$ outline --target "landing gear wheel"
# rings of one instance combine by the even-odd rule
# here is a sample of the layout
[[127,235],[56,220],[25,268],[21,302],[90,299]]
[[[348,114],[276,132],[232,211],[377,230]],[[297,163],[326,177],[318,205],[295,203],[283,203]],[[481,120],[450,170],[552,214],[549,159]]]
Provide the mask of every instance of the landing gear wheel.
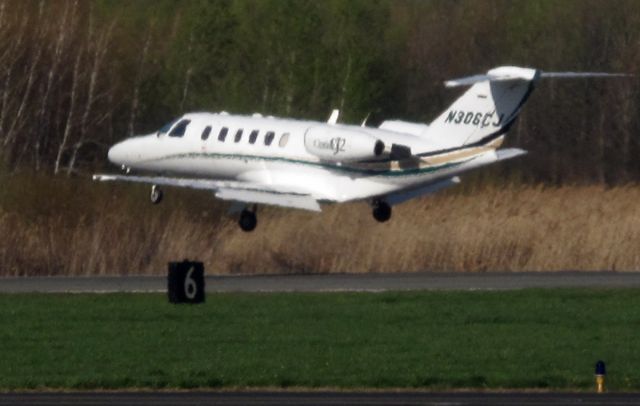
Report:
[[391,216],[392,212],[391,206],[387,203],[383,201],[375,201],[374,204],[373,213],[373,217],[379,222],[385,222],[389,220]]
[[257,224],[257,218],[255,212],[246,209],[241,212],[239,221],[239,225],[242,230],[246,232],[251,232],[256,228]]
[[162,201],[163,197],[163,193],[161,189],[156,185],[153,185],[151,189],[150,198],[151,203],[155,204],[159,204]]

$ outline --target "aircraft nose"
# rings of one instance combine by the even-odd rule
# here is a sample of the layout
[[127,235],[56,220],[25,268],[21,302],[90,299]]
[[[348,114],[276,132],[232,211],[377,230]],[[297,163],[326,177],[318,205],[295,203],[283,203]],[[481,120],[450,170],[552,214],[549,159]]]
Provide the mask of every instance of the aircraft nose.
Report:
[[108,159],[115,164],[119,165],[126,164],[127,158],[126,146],[124,145],[127,141],[123,141],[114,145],[109,149],[108,154]]

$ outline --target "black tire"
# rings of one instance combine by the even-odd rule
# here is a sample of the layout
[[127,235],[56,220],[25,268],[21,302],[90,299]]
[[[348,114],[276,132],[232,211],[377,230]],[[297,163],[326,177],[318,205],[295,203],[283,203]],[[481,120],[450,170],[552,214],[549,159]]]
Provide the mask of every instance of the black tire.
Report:
[[377,221],[382,223],[388,221],[391,217],[392,211],[391,207],[388,203],[380,201],[375,203],[373,211],[373,216]]
[[242,230],[246,232],[251,232],[256,228],[257,224],[257,218],[255,213],[251,211],[247,210],[243,210],[240,216],[239,225]]
[[162,201],[163,197],[163,191],[159,188],[155,186],[153,186],[151,190],[150,196],[150,200],[152,204],[158,204]]

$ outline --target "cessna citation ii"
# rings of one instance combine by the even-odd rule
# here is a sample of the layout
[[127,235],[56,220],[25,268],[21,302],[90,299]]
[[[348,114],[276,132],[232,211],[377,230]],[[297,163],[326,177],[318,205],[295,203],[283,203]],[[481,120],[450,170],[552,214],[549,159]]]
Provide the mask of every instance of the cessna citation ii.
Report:
[[[525,154],[524,150],[513,148],[499,149],[505,136],[539,79],[549,77],[624,76],[604,73],[544,72],[535,69],[505,66],[490,70],[486,73],[445,82],[447,87],[470,86],[468,90],[430,124],[386,120],[378,128],[337,124],[338,111],[334,110],[327,123],[270,117],[260,115],[242,116],[225,113],[195,113],[185,114],[151,134],[129,138],[111,147],[108,153],[109,160],[122,167],[124,174],[94,174],[94,180],[139,182],[151,185],[151,202],[156,204],[163,200],[161,186],[187,187],[212,191],[217,198],[236,202],[231,208],[240,212],[239,225],[243,231],[251,231],[257,226],[256,205],[274,205],[320,212],[320,203],[339,203],[353,201],[367,201],[371,205],[374,218],[381,223],[390,219],[393,205],[460,183],[458,175],[464,172]],[[132,171],[147,173],[133,175]]]

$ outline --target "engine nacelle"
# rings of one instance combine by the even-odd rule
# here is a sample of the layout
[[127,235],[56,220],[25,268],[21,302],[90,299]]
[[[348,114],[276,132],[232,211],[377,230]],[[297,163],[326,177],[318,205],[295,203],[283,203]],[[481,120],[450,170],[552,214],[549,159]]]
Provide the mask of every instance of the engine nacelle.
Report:
[[340,162],[373,159],[380,157],[385,152],[385,144],[380,140],[366,133],[355,130],[346,130],[338,127],[324,126],[310,127],[305,134],[305,147],[307,151],[323,160]]

